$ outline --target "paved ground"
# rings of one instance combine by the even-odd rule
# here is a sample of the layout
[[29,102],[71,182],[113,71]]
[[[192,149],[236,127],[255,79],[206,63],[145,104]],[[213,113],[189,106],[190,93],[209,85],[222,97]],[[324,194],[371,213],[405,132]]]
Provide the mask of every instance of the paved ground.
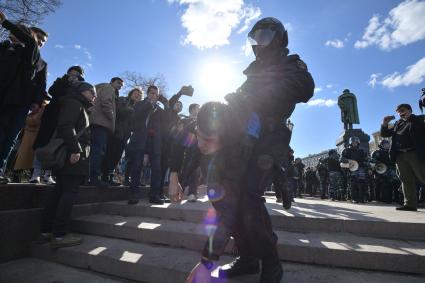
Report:
[[[328,200],[322,200],[318,198],[296,198],[290,210],[284,210],[281,204],[275,202],[276,198],[271,196],[266,196],[267,206],[270,214],[275,215],[281,215],[298,217],[317,218],[326,218],[350,220],[382,221],[389,222],[420,223],[425,224],[425,208],[419,208],[417,212],[396,211],[397,204],[386,204],[377,202],[373,202],[364,204],[355,204],[348,202],[340,202]],[[202,196],[196,203],[189,203],[185,200],[180,204],[174,204],[154,205],[156,207],[174,207],[178,206],[183,209],[195,209],[204,210],[211,206],[206,196]]]
[[3,283],[83,283],[87,282],[92,283],[129,283],[135,281],[124,280],[126,279],[115,278],[97,273],[70,267],[34,258],[25,258],[1,264],[0,265],[0,282]]
[[[81,283],[86,282],[95,283],[130,283],[136,281],[132,281],[118,278],[114,278],[97,273],[91,272],[33,258],[27,258],[19,260],[13,261],[4,264],[0,264],[0,283]],[[284,263],[283,265],[285,272],[282,282],[290,282],[305,283],[309,282],[320,283],[336,282],[353,283],[363,282],[408,283],[425,282],[425,277],[381,272],[371,272],[367,271],[346,269],[325,267],[302,264]],[[258,282],[257,276],[250,276],[248,277],[243,277],[231,282],[242,282],[251,283]],[[215,282],[223,283],[221,279]]]
[[296,198],[295,202],[290,210],[286,211],[282,208],[281,204],[277,204],[274,197],[266,197],[267,201],[267,206],[271,214],[281,214],[289,216],[296,216],[318,218],[332,218],[350,220],[386,221],[393,222],[425,223],[425,208],[421,208],[416,212],[395,211],[395,208],[399,205],[393,204],[386,204],[375,202],[363,204],[354,204],[347,202],[340,202],[328,200],[322,200],[315,198]]

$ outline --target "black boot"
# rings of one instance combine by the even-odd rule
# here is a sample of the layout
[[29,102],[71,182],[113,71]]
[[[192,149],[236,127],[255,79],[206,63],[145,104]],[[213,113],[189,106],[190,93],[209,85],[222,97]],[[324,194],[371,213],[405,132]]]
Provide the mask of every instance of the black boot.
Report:
[[247,274],[255,274],[259,273],[260,269],[259,265],[259,261],[257,258],[249,257],[238,257],[237,259],[232,262],[228,264],[228,268],[224,269],[220,268],[219,271],[219,277],[222,278],[230,278]]
[[281,280],[283,276],[283,269],[279,260],[276,256],[272,258],[268,259],[262,259],[262,266],[261,270],[260,283],[279,283]]

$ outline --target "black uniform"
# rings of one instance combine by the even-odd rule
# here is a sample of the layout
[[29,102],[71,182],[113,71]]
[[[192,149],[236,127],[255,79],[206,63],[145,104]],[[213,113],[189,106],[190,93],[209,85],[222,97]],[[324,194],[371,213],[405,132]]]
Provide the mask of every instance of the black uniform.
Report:
[[329,195],[332,200],[346,200],[346,188],[343,173],[341,169],[339,160],[339,156],[337,154],[334,156],[330,156],[325,159],[324,163],[327,169],[329,177]]
[[265,260],[269,259],[278,260],[276,248],[277,237],[273,232],[269,216],[262,197],[266,185],[270,183],[274,166],[280,166],[287,161],[287,157],[290,138],[290,132],[283,122],[292,114],[297,102],[306,102],[313,94],[314,82],[304,62],[296,55],[287,56],[288,50],[285,48],[272,54],[263,60],[255,60],[244,72],[247,76],[247,80],[236,93],[227,96],[230,108],[240,117],[242,128],[250,117],[246,113],[257,113],[261,122],[261,133],[253,148],[252,155],[246,159],[239,154],[240,144],[225,149],[217,154],[209,163],[207,180],[210,197],[217,212],[217,229],[215,233],[211,251],[207,242],[203,254],[205,258],[215,260],[222,254],[226,243],[231,235],[235,238],[235,242],[241,257],[254,257]]
[[341,157],[341,161],[348,159],[354,160],[358,162],[359,166],[358,170],[354,171],[349,171],[349,184],[352,202],[364,202],[367,192],[368,185],[367,180],[368,176],[368,167],[367,160],[368,162],[368,157],[367,153],[363,151],[360,147],[354,147],[350,145],[350,146],[344,149]]
[[326,159],[322,158],[321,158],[316,168],[316,174],[318,179],[319,179],[321,194],[321,199],[325,199],[326,198],[328,193],[327,190],[328,185],[329,173],[326,164]]
[[396,173],[395,162],[391,161],[389,155],[389,150],[381,148],[372,153],[372,158],[371,162],[377,164],[381,163],[387,165],[387,170],[385,173],[381,174],[374,170],[375,195],[376,201],[382,201],[386,203],[391,203],[394,198],[398,200],[398,189],[400,185],[400,181]]

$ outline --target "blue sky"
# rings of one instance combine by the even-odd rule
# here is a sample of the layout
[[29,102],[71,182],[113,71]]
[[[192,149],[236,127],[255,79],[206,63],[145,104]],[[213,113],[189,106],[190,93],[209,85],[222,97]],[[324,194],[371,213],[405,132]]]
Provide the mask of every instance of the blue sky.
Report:
[[421,88],[425,86],[425,1],[314,0],[294,1],[277,0],[261,1],[226,0],[152,0],[100,1],[64,0],[62,6],[53,14],[47,17],[42,25],[50,34],[49,40],[41,52],[49,65],[49,83],[64,73],[69,66],[80,63],[86,70],[86,80],[94,84],[108,81],[111,77],[120,75],[125,71],[137,71],[149,77],[161,72],[167,79],[169,97],[185,84],[192,84],[195,89],[195,97],[182,99],[187,109],[189,103],[222,100],[225,94],[235,90],[244,80],[242,72],[255,57],[246,48],[246,34],[258,18],[272,16],[282,20],[289,32],[289,46],[291,53],[298,53],[307,64],[316,82],[316,92],[309,104],[298,105],[292,117],[295,124],[292,145],[299,157],[334,147],[335,141],[343,131],[339,109],[335,102],[344,89],[348,88],[357,96],[361,125],[354,125],[369,134],[378,130],[383,117],[395,113],[394,109],[397,104],[410,103],[414,108],[414,112],[419,113],[417,103]]

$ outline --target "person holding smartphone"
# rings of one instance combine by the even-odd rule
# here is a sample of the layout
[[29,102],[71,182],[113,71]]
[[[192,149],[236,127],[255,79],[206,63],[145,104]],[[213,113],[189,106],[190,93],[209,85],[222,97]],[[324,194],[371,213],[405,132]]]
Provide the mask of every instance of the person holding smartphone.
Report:
[[393,115],[384,117],[381,129],[381,137],[391,137],[392,141],[389,154],[392,161],[395,161],[399,172],[399,176],[402,183],[402,188],[404,196],[404,205],[395,209],[403,211],[417,211],[416,179],[425,184],[425,121],[412,113],[412,107],[408,104],[401,104],[397,106],[396,111],[401,118],[395,122],[395,126],[389,129],[389,122],[395,119]]

